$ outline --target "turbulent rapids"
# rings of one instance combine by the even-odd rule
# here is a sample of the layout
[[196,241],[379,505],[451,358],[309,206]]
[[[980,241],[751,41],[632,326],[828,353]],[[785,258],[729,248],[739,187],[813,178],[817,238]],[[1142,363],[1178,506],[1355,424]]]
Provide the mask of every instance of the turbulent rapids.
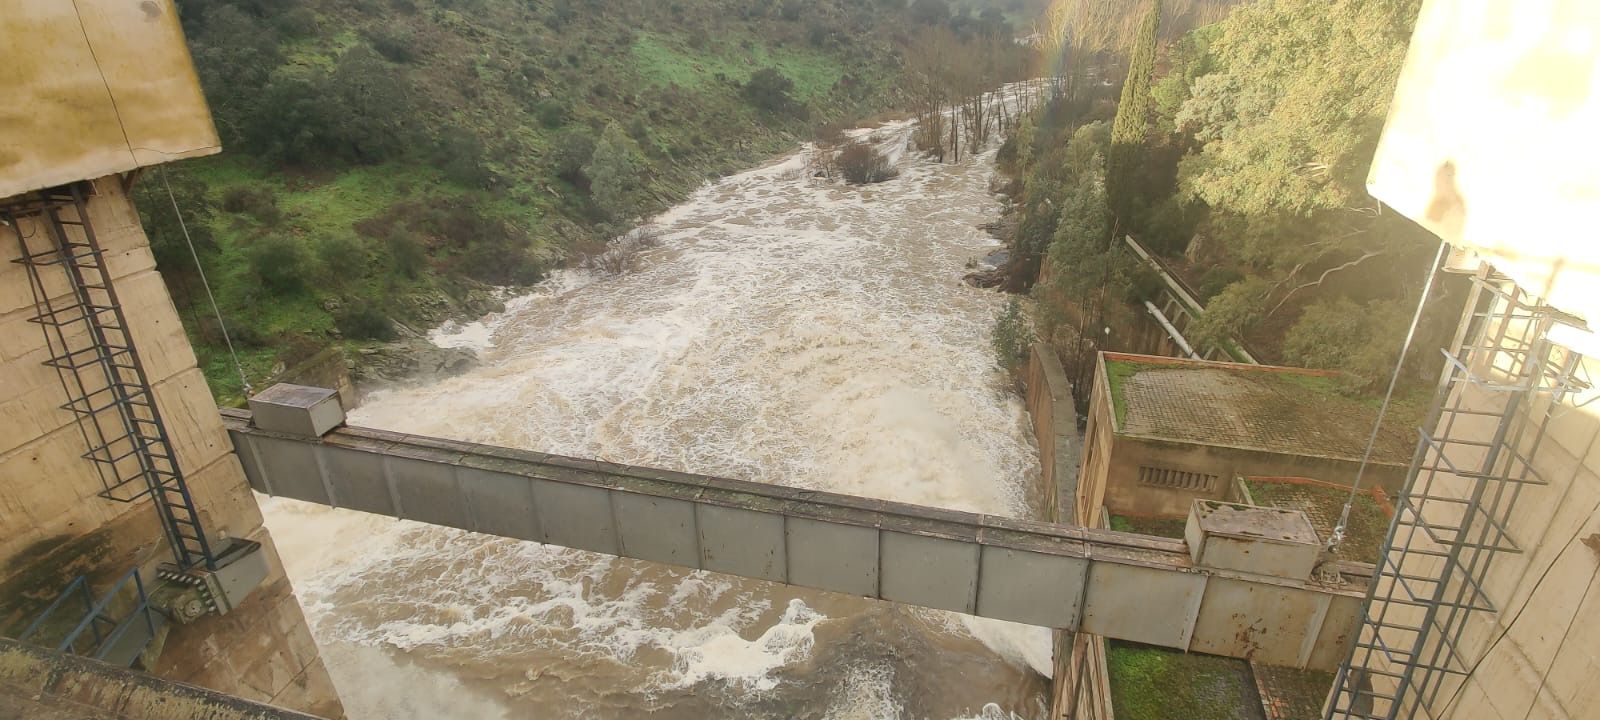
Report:
[[[477,347],[484,362],[472,373],[433,385],[379,392],[352,415],[352,424],[997,514],[1023,515],[1038,468],[1025,413],[995,366],[988,337],[1001,297],[961,284],[966,265],[996,244],[976,226],[996,218],[1000,204],[988,191],[994,151],[942,165],[903,153],[911,127],[902,122],[871,134],[895,158],[902,175],[878,186],[852,187],[812,179],[804,150],[774,165],[718,181],[653,221],[663,240],[626,275],[562,271],[494,317],[435,332],[435,342]],[[1050,650],[1048,631],[317,508],[268,499],[266,514],[351,718],[607,718],[654,712],[669,718],[1029,718],[1042,716]]]

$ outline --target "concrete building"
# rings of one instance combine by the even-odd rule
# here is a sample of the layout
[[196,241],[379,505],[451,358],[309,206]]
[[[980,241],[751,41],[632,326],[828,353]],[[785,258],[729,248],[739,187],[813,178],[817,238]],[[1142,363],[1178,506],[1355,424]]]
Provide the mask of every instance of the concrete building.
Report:
[[[160,677],[327,717],[342,716],[340,705],[171,301],[127,193],[136,182],[158,182],[144,169],[221,150],[170,0],[12,0],[0,14],[0,85],[11,100],[0,108],[0,576],[0,633],[140,668]],[[103,666],[47,667],[9,649],[0,685],[31,697],[61,696],[68,710],[89,696],[132,700],[138,693]],[[32,708],[19,716],[56,717],[49,708]]]
[[[1079,475],[1076,522],[1097,527],[1100,508],[1119,515],[1184,518],[1194,499],[1233,500],[1232,485],[1235,477],[1304,477],[1348,485],[1354,481],[1378,407],[1340,392],[1333,374],[1302,369],[1102,352],[1094,376]],[[1392,412],[1376,447],[1362,484],[1398,493],[1403,483],[1414,444],[1418,410]]]

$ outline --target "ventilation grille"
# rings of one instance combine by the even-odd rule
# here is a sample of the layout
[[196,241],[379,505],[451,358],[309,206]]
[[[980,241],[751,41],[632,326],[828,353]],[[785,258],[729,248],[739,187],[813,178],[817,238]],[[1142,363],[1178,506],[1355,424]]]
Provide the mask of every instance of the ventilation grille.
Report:
[[1197,491],[1211,491],[1215,489],[1218,475],[1149,466],[1140,466],[1138,482],[1142,485],[1170,489]]

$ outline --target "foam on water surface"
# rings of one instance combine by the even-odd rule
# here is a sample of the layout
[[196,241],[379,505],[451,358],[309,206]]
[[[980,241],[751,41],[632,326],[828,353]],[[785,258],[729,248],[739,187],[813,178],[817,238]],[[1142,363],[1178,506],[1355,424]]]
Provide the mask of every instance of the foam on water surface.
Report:
[[[712,183],[653,220],[663,239],[635,272],[612,277],[565,270],[495,315],[431,333],[436,344],[476,349],[485,362],[467,374],[428,386],[376,392],[350,416],[352,424],[985,512],[1019,515],[1038,468],[1025,413],[994,364],[988,336],[1003,297],[961,285],[963,266],[993,244],[976,226],[997,216],[999,205],[986,191],[993,153],[941,166],[903,154],[911,124],[893,123],[866,133],[899,160],[901,177],[866,189],[826,184],[808,177],[806,149],[779,162]],[[1049,674],[1050,634],[1045,630],[918,609],[886,614],[868,601],[271,500],[264,507],[320,643],[337,649],[329,668],[342,688],[370,680],[372,652],[401,653],[394,673],[458,680],[495,707],[541,707],[548,718],[652,713],[780,718],[797,706],[817,718],[900,718],[909,704],[956,698],[933,716],[999,718],[975,700],[1004,700],[995,712],[1033,712],[1038,673]],[[931,658],[961,659],[994,677],[945,679]],[[351,717],[434,717],[389,706],[352,703]],[[896,657],[871,661],[867,636],[877,633]],[[419,692],[439,686],[407,681]]]

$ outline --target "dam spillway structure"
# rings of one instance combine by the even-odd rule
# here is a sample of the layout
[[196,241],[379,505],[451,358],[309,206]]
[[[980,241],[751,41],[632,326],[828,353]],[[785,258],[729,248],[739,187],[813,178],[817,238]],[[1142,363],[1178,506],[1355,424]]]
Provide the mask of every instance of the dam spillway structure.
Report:
[[1484,143],[1486,135],[1574,145],[1600,118],[1592,79],[1600,45],[1600,12],[1571,3],[1427,2],[1372,177],[1372,194],[1435,232],[1455,250],[1446,269],[1471,276],[1476,288],[1449,356],[1377,563],[1318,558],[1319,531],[1307,513],[1199,496],[1233,479],[1186,467],[1145,480],[1152,493],[1183,493],[1183,537],[1156,537],[1097,526],[1105,511],[1072,475],[1074,417],[1060,368],[1036,355],[1029,394],[1048,461],[1053,522],[1030,521],[351,427],[331,390],[279,386],[254,397],[250,410],[216,409],[158,274],[127,192],[162,164],[221,151],[169,0],[22,0],[0,18],[11,103],[0,114],[0,347],[0,636],[0,700],[0,717],[339,717],[344,714],[251,491],[484,533],[1057,629],[1056,718],[1112,718],[1080,640],[1092,636],[1336,674],[1324,718],[1590,718],[1600,711],[1600,690],[1585,681],[1595,667],[1600,627],[1586,622],[1600,601],[1600,415],[1592,386],[1595,253],[1577,232],[1597,203],[1593,150]]

